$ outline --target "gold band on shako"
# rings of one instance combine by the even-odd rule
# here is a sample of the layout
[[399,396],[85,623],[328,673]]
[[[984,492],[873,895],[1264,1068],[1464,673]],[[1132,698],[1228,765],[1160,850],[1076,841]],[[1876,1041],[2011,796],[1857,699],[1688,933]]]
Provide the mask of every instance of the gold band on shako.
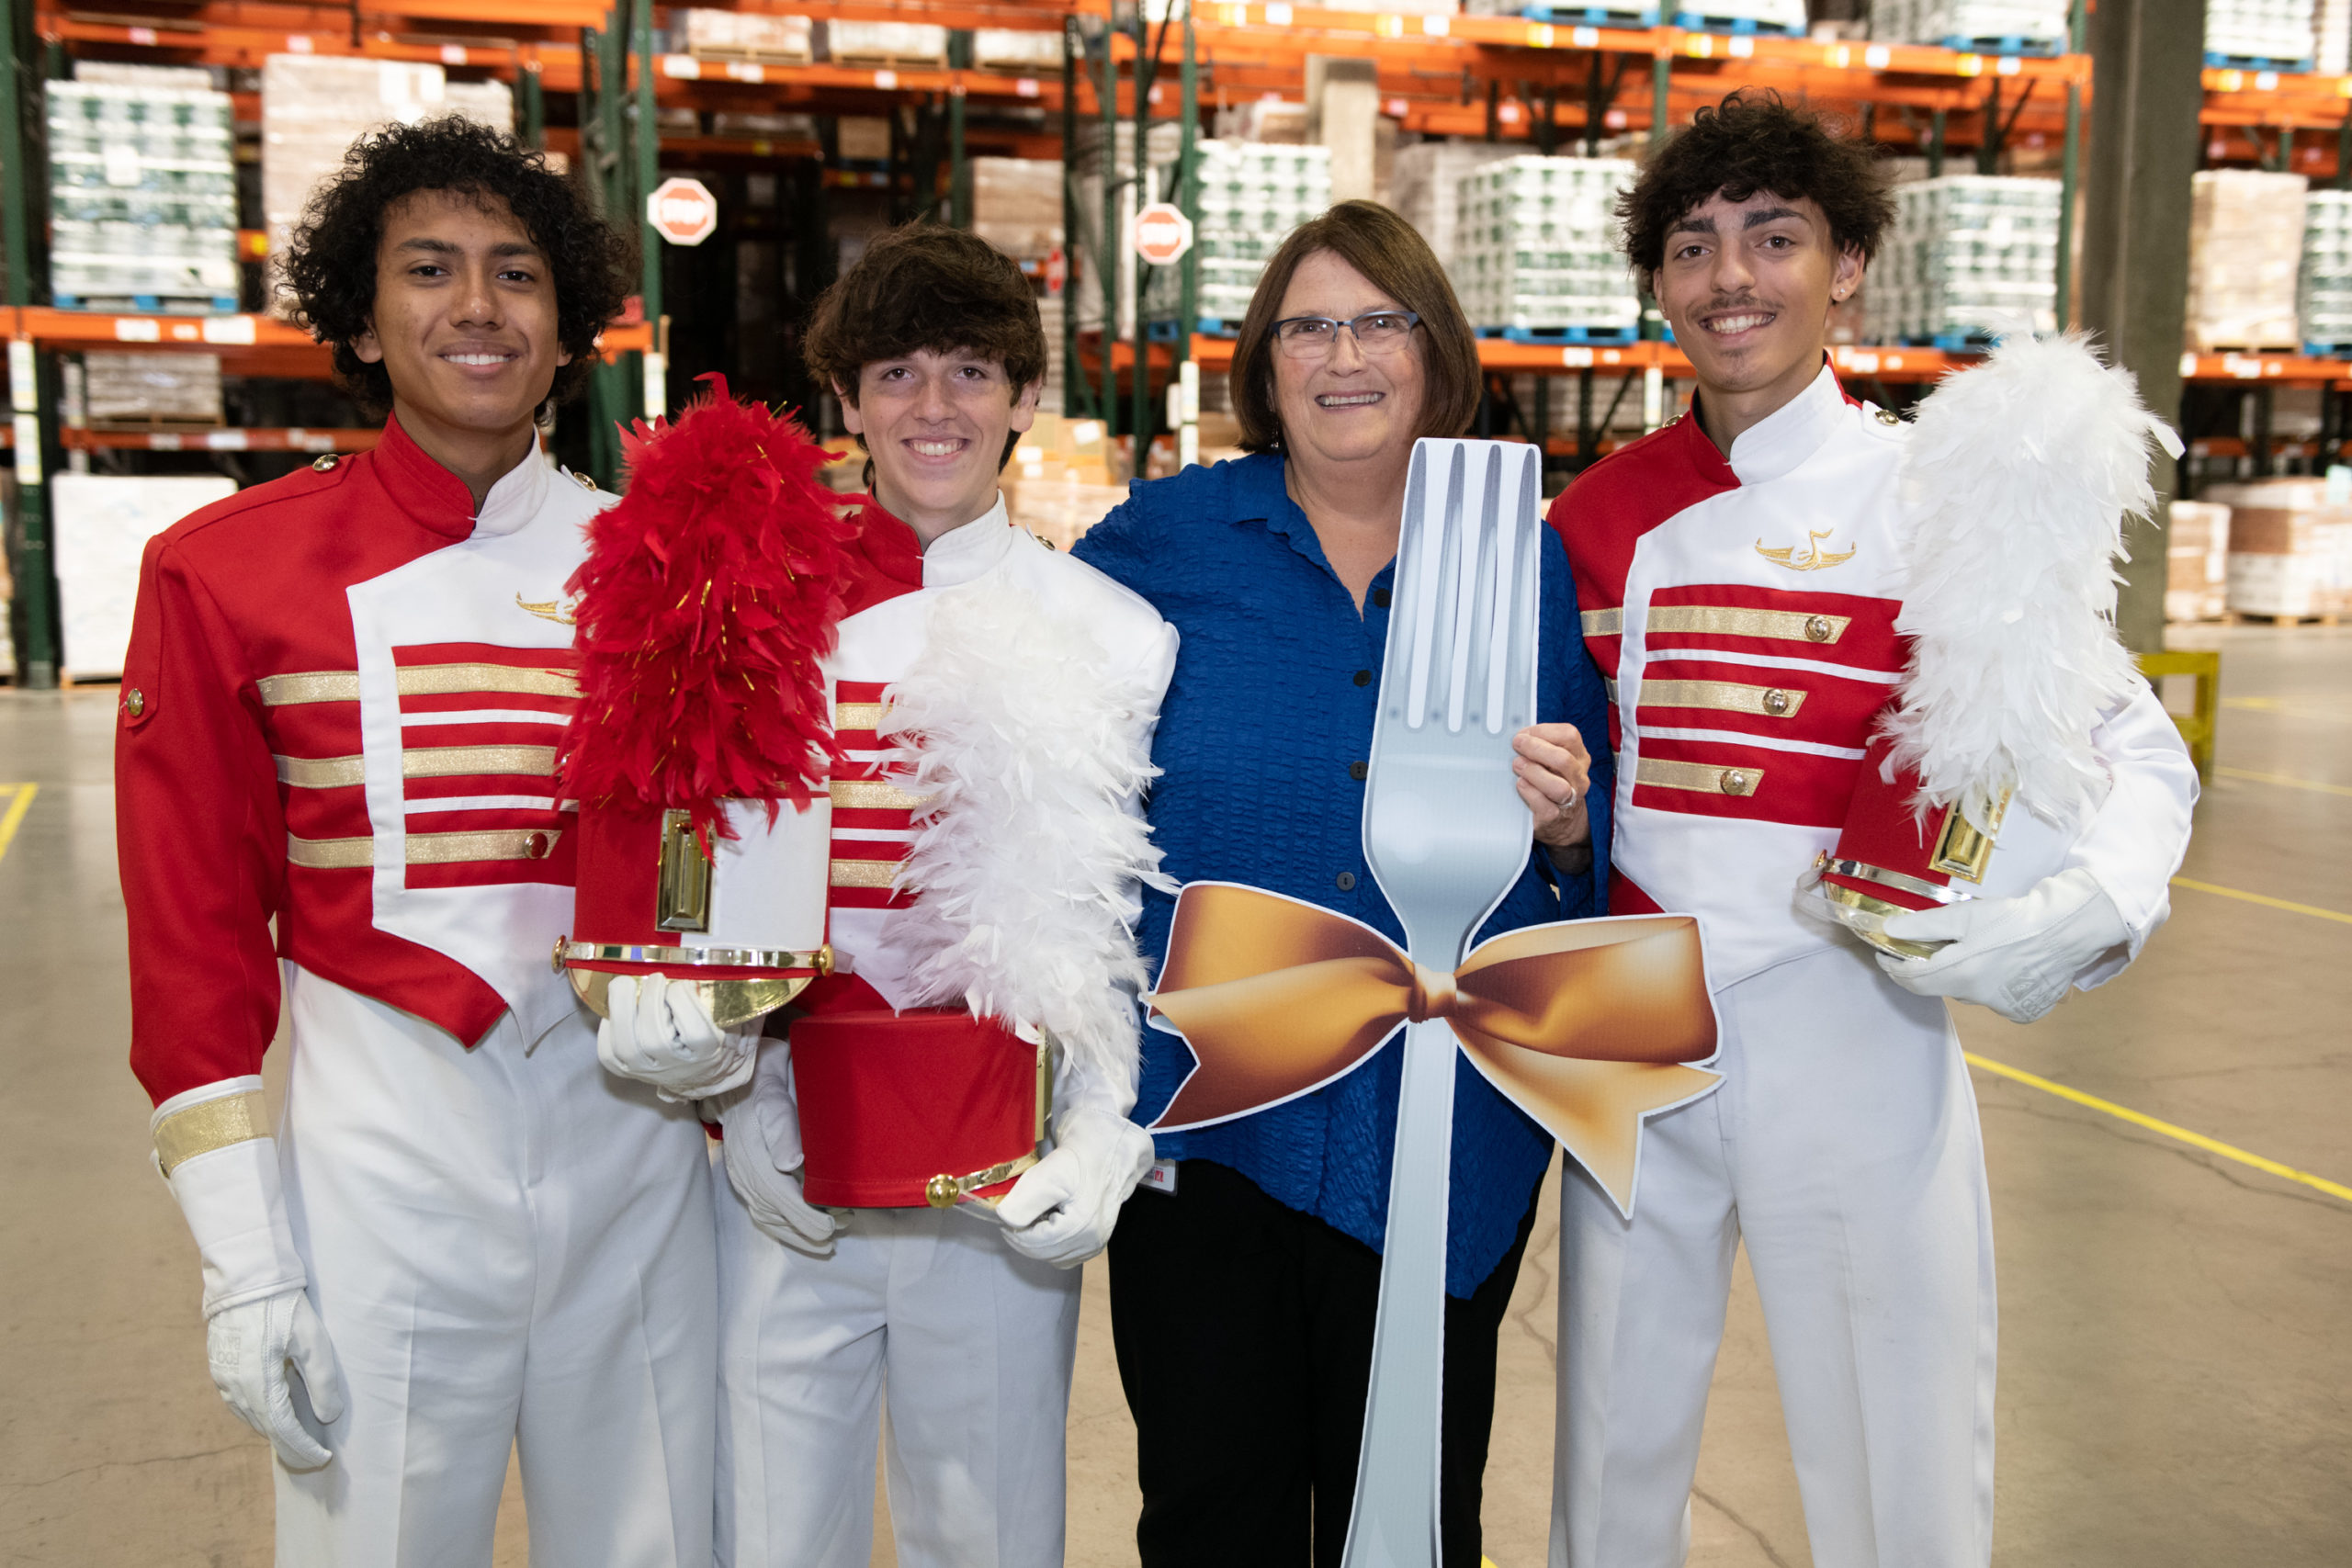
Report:
[[243,1142],[272,1136],[264,1093],[257,1089],[205,1100],[164,1117],[153,1131],[153,1144],[159,1168],[167,1178],[174,1168],[187,1160]]
[[571,963],[590,962],[814,971],[819,976],[832,974],[833,958],[829,945],[811,952],[718,947],[667,947],[594,943],[566,939],[558,942],[555,967],[560,970]]
[[1901,873],[1854,861],[1824,857],[1820,863],[1821,874],[1859,881],[1865,881],[1947,905],[1969,900],[1976,896],[1964,889],[1936,884]]

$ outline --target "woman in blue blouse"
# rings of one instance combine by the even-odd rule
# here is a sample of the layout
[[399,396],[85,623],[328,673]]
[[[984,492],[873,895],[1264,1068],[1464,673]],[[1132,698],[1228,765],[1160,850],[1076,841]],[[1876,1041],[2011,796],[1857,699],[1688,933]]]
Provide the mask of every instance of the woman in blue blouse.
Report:
[[[1297,229],[1271,263],[1238,337],[1231,388],[1249,457],[1143,487],[1081,540],[1075,553],[1148,599],[1182,634],[1180,660],[1159,716],[1148,815],[1171,876],[1239,882],[1324,906],[1405,940],[1362,857],[1360,823],[1408,465],[1417,437],[1463,434],[1481,392],[1475,339],[1440,265],[1419,235],[1387,209],[1357,200]],[[1338,1564],[1349,1514],[1367,1384],[1401,1062],[1394,1040],[1373,1061],[1324,1089],[1230,1122],[1158,1137],[1156,1177],[1126,1204],[1110,1247],[1114,1334],[1123,1382],[1138,1427],[1144,1567]],[[1498,1332],[1525,1247],[1552,1140],[1476,1074],[1456,1076],[1445,1359],[1442,1527],[1447,1568],[1478,1568],[1480,1483],[1492,1414]],[[1538,725],[1517,738],[1514,768],[1537,825],[1529,866],[1479,934],[1605,911],[1608,757],[1589,758],[1581,735],[1602,732],[1604,694],[1577,639],[1574,587],[1556,535],[1544,531]],[[1193,1064],[1180,1037],[1147,1030],[1138,1122],[1157,1117]],[[1139,936],[1151,964],[1163,953],[1173,900],[1149,895]]]

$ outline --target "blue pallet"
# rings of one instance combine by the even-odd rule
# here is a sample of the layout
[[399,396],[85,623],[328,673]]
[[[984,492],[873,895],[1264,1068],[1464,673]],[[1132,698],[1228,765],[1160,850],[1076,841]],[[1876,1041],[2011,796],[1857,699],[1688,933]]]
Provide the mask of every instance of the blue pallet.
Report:
[[1528,20],[1563,26],[1581,26],[1626,29],[1650,28],[1657,25],[1662,13],[1658,7],[1614,7],[1611,6],[1532,4],[1524,6],[1521,16]]
[[1226,338],[1237,337],[1241,322],[1238,320],[1201,317],[1197,324],[1197,333],[1201,335]]
[[1949,332],[1931,334],[1905,334],[1901,346],[1931,347],[1947,352],[1986,352],[2001,341],[2001,335],[1988,332]]
[[2245,55],[2232,55],[2209,51],[2203,56],[2206,68],[2229,69],[2296,74],[2311,73],[2315,62],[2310,57],[2288,60]]
[[1793,37],[1803,36],[1804,28],[1759,21],[1752,17],[1712,17],[1698,12],[1676,12],[1672,24],[1682,30],[1739,36]]
[[85,297],[59,293],[54,295],[52,308],[63,310],[101,310],[112,313],[131,313],[166,315],[235,314],[238,310],[238,301],[235,296],[187,296],[126,295],[130,302],[129,311],[124,311],[111,306],[96,307],[90,305]]
[[2306,342],[2302,346],[2302,351],[2307,357],[2324,359],[2344,359],[2352,358],[2352,342],[2334,343]]
[[1544,328],[1484,327],[1476,329],[1478,335],[1522,344],[1560,344],[1623,345],[1638,341],[1638,328],[1597,328],[1567,326]]
[[2065,52],[2064,39],[2029,39],[2014,36],[1987,36],[1973,37],[1949,36],[1940,40],[1943,47],[1961,52],[1986,55],[2054,58]]

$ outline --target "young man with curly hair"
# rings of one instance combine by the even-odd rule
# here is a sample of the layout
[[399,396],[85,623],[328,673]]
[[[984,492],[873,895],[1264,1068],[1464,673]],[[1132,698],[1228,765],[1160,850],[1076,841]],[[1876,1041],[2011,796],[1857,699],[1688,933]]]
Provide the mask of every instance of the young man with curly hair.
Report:
[[[154,1153],[201,1255],[210,1373],[224,1400],[274,1448],[279,1563],[428,1565],[487,1562],[510,1454],[518,1454],[536,1561],[673,1568],[709,1562],[717,1292],[706,1138],[690,1112],[599,1068],[594,1023],[548,959],[572,910],[574,816],[553,782],[555,750],[576,694],[565,584],[583,555],[583,526],[608,500],[543,459],[534,419],[583,379],[597,333],[621,305],[628,247],[572,186],[504,136],[449,118],[387,130],[358,144],[311,203],[285,267],[300,312],[359,402],[389,416],[373,451],[314,464],[196,513],[146,551],[116,743],[119,861],[130,926],[134,1069],[154,1100]],[[282,980],[291,1021],[285,1106],[273,1129],[259,1070],[279,1020]]]
[[[1081,1276],[1151,1161],[1151,1138],[1133,1123],[1140,972],[1130,931],[1137,884],[1158,863],[1135,809],[1178,639],[1143,599],[1010,524],[998,476],[1035,414],[1047,353],[1032,289],[1012,261],[969,233],[920,223],[882,235],[816,305],[804,355],[869,456],[871,493],[845,512],[857,529],[829,675],[848,768],[832,778],[827,933],[834,969],[801,995],[775,1039],[723,1038],[685,981],[614,982],[605,1065],[682,1094],[752,1077],[719,1107],[730,1190],[718,1197],[721,1376],[717,1558],[734,1568],[863,1568],[870,1560],[876,1446],[885,1427],[894,1549],[905,1568],[1052,1568],[1064,1555],[1066,1432]],[[982,1107],[1009,1101],[1051,1149],[975,1170],[944,1152]],[[812,1152],[847,1129],[866,1164],[819,1173]]]
[[[1621,203],[1630,262],[1657,299],[1698,382],[1688,413],[1585,470],[1551,511],[1575,572],[1584,644],[1609,683],[1617,762],[1611,910],[1690,910],[1700,916],[1721,1023],[1720,1089],[1648,1122],[1631,1216],[1572,1168],[1564,1178],[1553,1568],[1677,1568],[1689,1551],[1690,1491],[1736,1249],[1746,1243],[1767,1325],[1813,1552],[1819,1568],[1982,1568],[1991,1556],[1995,1300],[1988,1198],[1975,1102],[1944,998],[1984,1003],[2021,1022],[2120,972],[2166,913],[2165,885],[2185,845],[2195,775],[2164,712],[2141,682],[2074,740],[2109,787],[2061,869],[2017,897],[1985,897],[1884,921],[1886,936],[1946,946],[1929,959],[1878,953],[1799,908],[1800,882],[1839,840],[1876,724],[1913,660],[1913,557],[1928,536],[1904,478],[1912,426],[1847,395],[1825,357],[1828,313],[1860,287],[1892,211],[1870,150],[1771,96],[1731,95],[1668,142]],[[2018,443],[1988,427],[1962,434],[2007,462]],[[2024,409],[2036,390],[1989,380],[1996,387]],[[2009,525],[1989,504],[1979,530]]]

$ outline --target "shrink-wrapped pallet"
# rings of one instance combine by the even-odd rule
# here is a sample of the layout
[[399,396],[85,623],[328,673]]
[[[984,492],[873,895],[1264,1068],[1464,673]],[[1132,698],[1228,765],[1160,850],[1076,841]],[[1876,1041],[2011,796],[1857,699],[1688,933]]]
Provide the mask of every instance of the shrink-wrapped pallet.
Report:
[[84,409],[89,421],[104,423],[153,423],[218,425],[223,419],[221,365],[218,355],[186,353],[92,353],[84,355]]
[[2070,9],[2066,0],[1877,0],[1868,8],[1872,39],[1963,48],[1981,46],[2010,51],[2019,50],[2041,53],[2063,53],[2068,35]]
[[973,231],[996,248],[1020,260],[1038,260],[1063,245],[1063,163],[1058,160],[982,157],[971,159]]
[[230,95],[210,89],[201,73],[168,72],[135,77],[119,69],[116,79],[49,83],[45,96],[50,164],[51,302],[60,308],[195,313],[233,311],[238,306],[237,209]]
[[807,64],[812,58],[812,24],[809,17],[703,8],[673,11],[673,44],[682,51],[700,58]]
[[2165,594],[2165,618],[2173,623],[2219,620],[2227,611],[2227,570],[2232,507],[2210,502],[2171,502],[2166,529],[2168,569]]
[[2316,39],[2314,0],[2209,0],[2205,7],[2203,49],[2215,63],[2242,63],[2280,70],[2309,70]]
[[1065,43],[1060,30],[977,29],[973,36],[973,63],[977,68],[1041,73],[1060,69]]
[[1620,249],[1616,200],[1634,182],[1639,167],[1630,160],[1545,157],[1523,153],[1487,164],[1460,177],[1457,191],[1457,224],[1447,263],[1457,296],[1474,326],[1532,332],[1557,332],[1604,341],[1631,340],[1638,325],[1641,307],[1635,283]]
[[2352,610],[2352,494],[2321,479],[2281,479],[2208,487],[2204,498],[2231,507],[2227,549],[2227,607],[2232,613],[2287,618],[2337,615]]
[[[512,91],[503,82],[449,83],[442,66],[347,57],[282,54],[268,56],[262,70],[262,206],[270,253],[281,256],[318,183],[338,171],[352,142],[379,127],[455,113],[511,133],[514,122]],[[279,288],[272,292],[271,308],[277,315],[290,312],[291,299]]]
[[1425,238],[1442,263],[1453,255],[1460,221],[1460,182],[1464,176],[1490,163],[1518,154],[1514,145],[1464,141],[1431,141],[1399,149],[1395,155],[1391,175],[1389,205]]
[[141,556],[150,538],[201,507],[236,493],[236,482],[220,475],[123,477],[67,473],[50,476],[58,599],[62,613],[62,669],[74,679],[119,676],[129,644]]
[[2055,330],[2056,243],[2061,219],[2059,182],[2033,177],[1953,175],[1897,185],[1894,229],[1872,266],[1864,293],[1867,337],[1878,343],[1936,343],[1948,347],[1963,347],[2022,319],[2041,331]]
[[2306,199],[2306,222],[2298,288],[2297,312],[2300,339],[2312,353],[2330,357],[2352,351],[2352,190],[2312,190]]
[[2236,169],[2201,171],[2193,175],[2187,345],[2199,354],[2225,349],[2294,348],[2302,341],[2297,319],[2297,288],[2304,239],[2307,181],[2303,175]]
[[947,54],[947,29],[943,26],[922,23],[847,21],[835,19],[824,23],[826,59],[840,64],[945,66]]

